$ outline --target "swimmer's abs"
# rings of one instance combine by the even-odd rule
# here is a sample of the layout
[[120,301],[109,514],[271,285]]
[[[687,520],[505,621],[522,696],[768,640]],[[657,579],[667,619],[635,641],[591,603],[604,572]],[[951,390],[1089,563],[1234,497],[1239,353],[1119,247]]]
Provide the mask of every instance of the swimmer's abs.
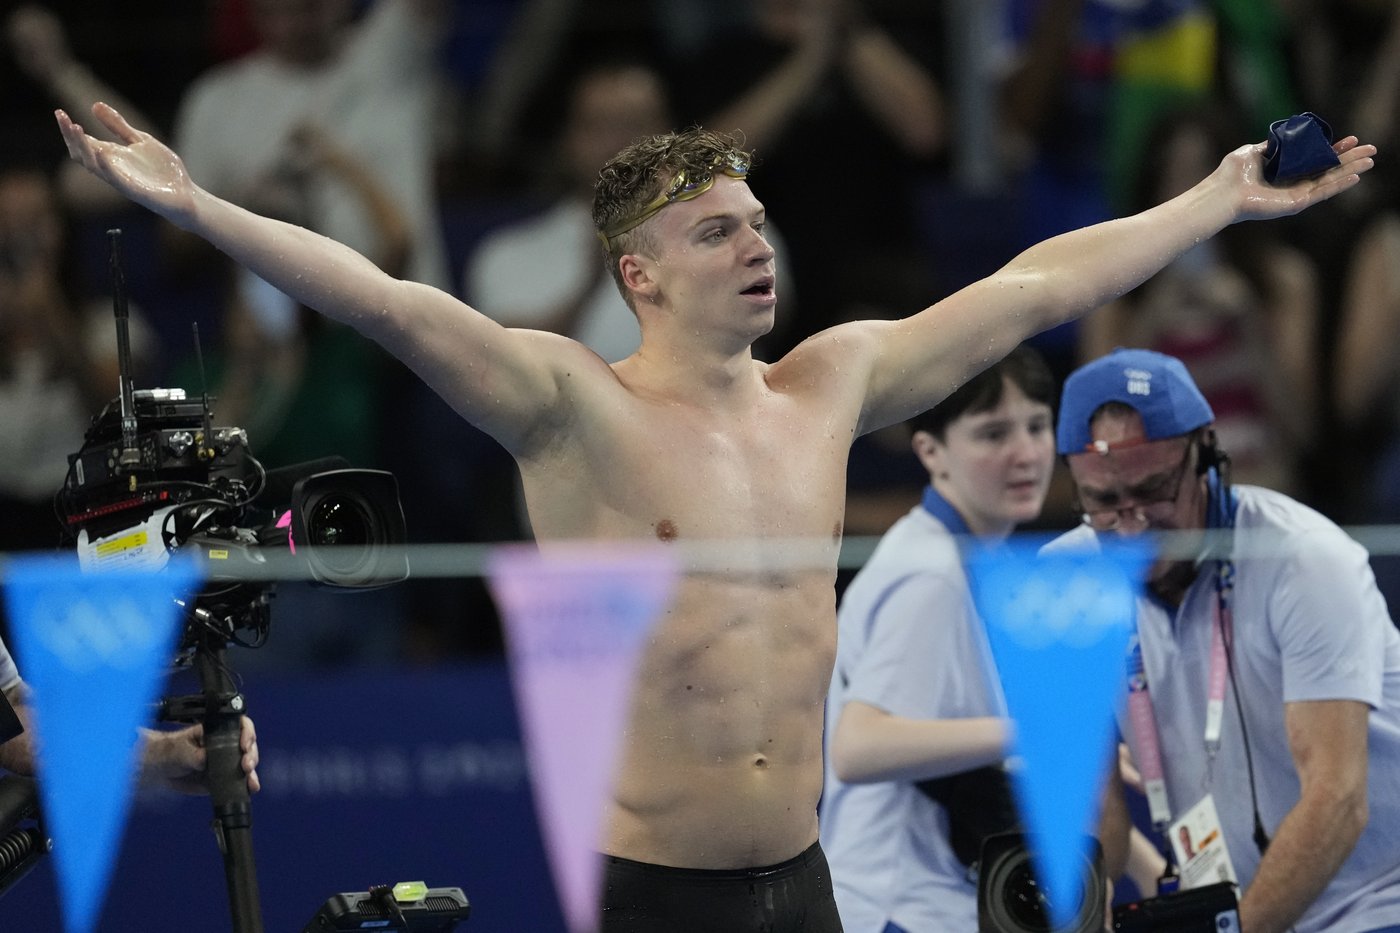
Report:
[[[811,845],[816,839],[816,808],[821,786],[820,760],[799,767],[775,765],[759,754],[697,772],[687,768],[675,777],[686,781],[683,794],[629,793],[624,789],[612,810],[605,850],[611,854],[659,864],[696,868],[741,868],[781,861]],[[664,782],[665,776],[652,774]]]
[[835,652],[834,592],[830,580],[805,573],[794,586],[777,589],[691,578],[684,583],[674,606],[657,624],[644,652],[634,692],[610,828],[608,853],[655,864],[700,868],[733,868],[777,863],[802,851],[816,840],[816,806],[822,782],[821,738],[823,706]]

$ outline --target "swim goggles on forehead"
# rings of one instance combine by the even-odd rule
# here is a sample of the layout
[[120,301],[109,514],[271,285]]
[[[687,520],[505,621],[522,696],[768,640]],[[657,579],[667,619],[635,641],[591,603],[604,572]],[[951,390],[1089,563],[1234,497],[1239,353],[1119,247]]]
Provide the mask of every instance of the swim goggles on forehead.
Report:
[[691,177],[686,169],[681,169],[664,192],[633,215],[622,218],[600,231],[598,235],[606,247],[612,239],[638,226],[672,203],[691,200],[708,191],[713,185],[716,170],[734,179],[744,179],[750,168],[750,157],[738,152],[717,156],[708,169]]

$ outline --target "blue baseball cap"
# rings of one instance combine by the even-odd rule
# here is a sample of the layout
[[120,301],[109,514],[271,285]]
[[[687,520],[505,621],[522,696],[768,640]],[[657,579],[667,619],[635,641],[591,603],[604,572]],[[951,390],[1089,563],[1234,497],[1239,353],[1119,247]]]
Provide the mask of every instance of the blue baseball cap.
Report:
[[1077,369],[1066,380],[1061,394],[1057,432],[1057,452],[1063,456],[1091,449],[1090,422],[1095,412],[1107,402],[1120,402],[1138,411],[1142,418],[1147,440],[1155,440],[1181,436],[1215,421],[1213,411],[1181,361],[1173,357],[1152,350],[1117,348],[1112,352]]

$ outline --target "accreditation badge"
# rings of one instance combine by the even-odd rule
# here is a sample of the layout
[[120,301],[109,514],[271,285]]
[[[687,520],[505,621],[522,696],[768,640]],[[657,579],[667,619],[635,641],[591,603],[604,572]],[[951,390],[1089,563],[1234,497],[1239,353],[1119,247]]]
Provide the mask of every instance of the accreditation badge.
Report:
[[1181,889],[1190,889],[1227,881],[1238,885],[1238,878],[1231,861],[1212,795],[1208,794],[1168,828],[1168,838],[1180,869]]

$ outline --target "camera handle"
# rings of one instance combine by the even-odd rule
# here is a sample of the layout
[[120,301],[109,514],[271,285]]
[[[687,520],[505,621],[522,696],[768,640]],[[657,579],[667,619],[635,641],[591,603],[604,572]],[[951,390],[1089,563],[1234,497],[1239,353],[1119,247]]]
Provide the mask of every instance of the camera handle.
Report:
[[172,722],[203,722],[208,787],[214,814],[212,826],[223,860],[234,933],[264,933],[251,835],[251,808],[240,748],[241,718],[247,707],[242,694],[236,690],[224,659],[226,646],[222,636],[205,631],[196,646],[194,660],[203,693],[196,696],[174,697],[163,700],[161,718]]

